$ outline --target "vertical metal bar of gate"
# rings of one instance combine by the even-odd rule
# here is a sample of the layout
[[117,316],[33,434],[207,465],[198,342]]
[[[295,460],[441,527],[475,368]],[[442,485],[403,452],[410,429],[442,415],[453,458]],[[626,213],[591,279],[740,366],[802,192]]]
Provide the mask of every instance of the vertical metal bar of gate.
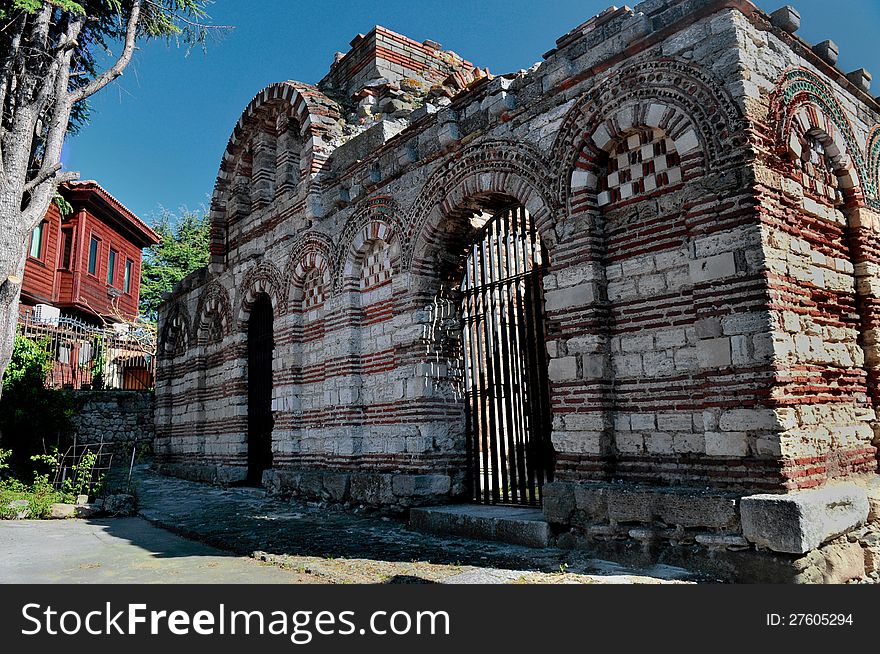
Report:
[[516,397],[513,374],[516,363],[513,354],[509,337],[511,333],[509,321],[510,309],[509,287],[510,283],[509,277],[511,273],[508,247],[510,243],[510,210],[502,213],[502,221],[496,221],[496,233],[498,241],[499,279],[497,290],[499,300],[498,319],[500,337],[503,383],[503,403],[505,411],[501,442],[505,442],[506,435],[506,461],[503,467],[507,472],[507,478],[504,485],[503,501],[507,502],[515,498],[518,492],[517,475],[517,464],[518,454],[515,441],[514,408]]
[[527,272],[524,253],[525,244],[522,239],[518,237],[518,227],[521,217],[518,211],[512,212],[513,222],[511,226],[511,239],[514,251],[513,262],[513,271],[516,276],[510,283],[510,288],[512,297],[511,308],[511,334],[515,355],[515,360],[519,364],[514,366],[515,376],[512,382],[517,392],[517,400],[514,404],[516,412],[517,466],[517,472],[520,483],[519,489],[520,497],[526,497],[527,491],[526,460],[526,450],[525,446],[527,438],[525,408],[524,404],[526,391],[521,362],[525,360],[525,350],[528,344],[521,331],[522,323],[521,319],[522,299],[520,292],[520,276]]
[[471,302],[472,296],[468,294],[467,290],[470,286],[470,277],[467,264],[465,268],[461,307],[463,366],[465,381],[465,420],[467,436],[465,440],[467,469],[466,477],[469,488],[474,488],[474,480],[478,478],[478,466],[475,474],[474,466],[478,459],[478,451],[475,447],[473,435],[478,431],[474,428],[476,424],[475,389],[473,363],[473,339],[471,335],[471,324],[473,313]]
[[498,226],[505,213],[501,213],[498,220],[490,220],[487,236],[486,253],[488,292],[488,324],[491,341],[492,358],[490,367],[492,383],[491,395],[494,412],[494,426],[492,443],[493,457],[493,464],[497,473],[493,475],[493,497],[496,502],[508,503],[508,470],[504,431],[505,380],[502,351],[506,340],[499,324],[500,313],[498,308],[499,292],[498,282],[502,278],[499,251]]
[[520,307],[523,319],[519,333],[520,340],[526,345],[523,352],[521,373],[524,379],[522,405],[525,418],[524,440],[523,444],[526,487],[523,497],[524,502],[537,503],[539,498],[536,492],[536,469],[535,444],[536,438],[535,429],[537,424],[533,399],[536,387],[540,383],[535,366],[533,350],[543,346],[543,339],[530,327],[533,321],[534,309],[534,299],[529,292],[531,279],[539,272],[539,262],[534,256],[534,234],[529,231],[531,222],[523,208],[517,208],[517,237],[523,245],[523,253],[524,273],[522,282],[523,290]]
[[489,444],[489,427],[491,423],[486,411],[487,386],[485,373],[486,351],[486,341],[482,340],[484,323],[484,301],[482,295],[477,292],[478,288],[482,286],[483,278],[480,274],[482,253],[482,241],[474,245],[472,262],[473,266],[473,293],[475,311],[474,332],[476,343],[476,356],[474,364],[478,371],[478,389],[476,405],[480,415],[479,431],[477,435],[478,441],[478,464],[482,462],[482,468],[478,469],[477,484],[474,488],[476,499],[480,499],[480,488],[484,494],[483,501],[491,503],[490,481]]
[[496,405],[494,394],[494,371],[492,366],[494,353],[494,345],[491,326],[492,319],[491,312],[491,304],[487,296],[491,294],[491,283],[490,272],[487,259],[490,245],[485,238],[479,245],[480,282],[484,292],[480,293],[481,311],[484,342],[481,364],[486,373],[486,381],[483,400],[488,421],[487,429],[483,439],[485,448],[484,457],[485,462],[484,475],[485,480],[484,493],[487,502],[498,502],[500,497],[498,486],[498,464],[496,460],[497,447],[495,446],[497,427]]

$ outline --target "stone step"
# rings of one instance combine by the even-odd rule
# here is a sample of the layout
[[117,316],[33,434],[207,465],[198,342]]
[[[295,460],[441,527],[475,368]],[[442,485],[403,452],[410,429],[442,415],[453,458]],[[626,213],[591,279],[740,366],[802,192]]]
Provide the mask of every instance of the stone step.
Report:
[[462,536],[482,540],[490,540],[537,548],[543,548],[550,545],[551,535],[549,524],[545,522],[542,510],[538,508],[465,504],[437,507],[414,508],[410,510],[410,526],[414,529],[435,534]]

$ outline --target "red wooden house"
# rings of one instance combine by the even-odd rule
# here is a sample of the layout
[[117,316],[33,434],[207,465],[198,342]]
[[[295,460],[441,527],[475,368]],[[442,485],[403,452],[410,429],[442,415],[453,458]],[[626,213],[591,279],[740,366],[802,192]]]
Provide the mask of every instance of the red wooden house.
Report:
[[51,205],[43,221],[33,230],[29,243],[21,296],[22,311],[42,303],[56,307],[63,313],[91,322],[134,320],[138,310],[142,249],[159,242],[159,236],[147,225],[95,181],[82,181],[65,184],[59,191],[74,209],[63,218],[57,206]]

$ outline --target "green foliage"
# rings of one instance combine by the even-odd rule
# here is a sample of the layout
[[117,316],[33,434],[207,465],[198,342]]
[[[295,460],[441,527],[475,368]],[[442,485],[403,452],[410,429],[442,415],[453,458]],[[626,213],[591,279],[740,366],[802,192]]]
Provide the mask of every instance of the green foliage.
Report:
[[3,392],[0,398],[0,432],[3,446],[14,450],[9,462],[19,476],[26,475],[32,468],[31,456],[45,451],[44,438],[55,439],[60,431],[65,429],[73,412],[72,402],[68,394],[46,388],[45,381],[53,365],[53,359],[46,349],[47,342],[37,342],[19,335],[15,340],[12,358],[3,376]]
[[[54,56],[53,45],[72,20],[87,17],[82,30],[76,41],[71,62],[71,71],[75,73],[70,82],[70,92],[84,87],[100,73],[107,60],[106,53],[119,53],[118,44],[124,41],[132,0],[0,0],[0,63],[4,60],[3,54],[10,50],[14,29],[10,29],[21,18],[30,18],[47,5],[55,8],[48,39],[40,43],[27,43],[29,31],[24,32],[23,49],[29,52],[29,66],[38,76],[47,64],[40,59]],[[209,34],[217,29],[207,23],[208,19],[205,9],[213,0],[143,0],[137,30],[138,41],[159,38],[172,42],[203,46]],[[77,133],[87,121],[90,113],[88,101],[84,100],[71,107],[69,133]],[[42,134],[37,134],[38,140],[35,154],[40,155]]]
[[206,212],[196,212],[185,210],[177,217],[165,210],[154,222],[153,228],[161,237],[161,242],[145,251],[141,277],[140,310],[142,316],[148,321],[155,322],[162,294],[170,292],[175,284],[192,272],[207,265],[210,257],[210,219]]
[[92,382],[92,388],[97,390],[104,388],[104,377],[106,353],[103,338],[96,336],[92,342],[93,357],[90,371]]
[[[96,478],[93,469],[97,461],[97,454],[88,450],[74,466],[62,484],[60,490],[54,487],[49,477],[55,474],[61,461],[61,456],[56,449],[52,454],[35,455],[30,459],[44,470],[34,471],[34,480],[29,486],[14,478],[0,480],[0,519],[14,517],[18,510],[9,507],[10,503],[17,500],[27,500],[31,518],[45,518],[49,516],[51,505],[55,503],[74,503],[79,495],[86,495],[93,497],[99,493],[104,480],[102,475]],[[12,457],[12,451],[0,449],[0,471],[4,461]]]
[[[65,501],[67,496],[53,487],[49,480],[48,474],[35,474],[34,482],[30,485],[26,485],[17,479],[13,478],[0,480],[0,518],[7,518],[14,517],[18,510],[9,507],[10,503],[17,500],[27,500],[31,518],[39,518],[48,517],[51,504]],[[13,451],[0,449],[0,470],[10,467],[4,462],[13,458]]]
[[52,201],[58,208],[61,216],[63,218],[67,217],[73,213],[73,206],[60,194],[56,193]]
[[3,394],[25,389],[43,388],[45,380],[52,367],[52,360],[46,349],[49,340],[38,342],[24,337],[20,335],[16,335],[12,357],[3,377]]
[[[66,502],[74,502],[77,496],[82,495],[92,496],[99,492],[103,479],[103,475],[95,479],[93,471],[99,456],[91,450],[86,450],[71,468],[61,484],[61,492]],[[48,484],[48,474],[54,474],[62,466],[62,456],[56,448],[51,454],[34,455],[30,458],[36,463],[47,467],[48,473],[35,472],[35,478],[38,483],[44,475]]]
[[[180,37],[192,42],[203,42],[209,26],[203,22],[208,18],[205,9],[213,0],[146,0],[141,10],[140,32],[141,36],[168,38]],[[90,22],[97,25],[112,39],[119,39],[124,35],[125,19],[132,2],[121,0],[82,0],[78,2],[71,0],[1,0],[0,5],[0,19],[5,19],[19,12],[34,14],[47,4],[73,16],[87,16]]]
[[63,493],[55,489],[48,479],[48,475],[37,475],[34,482],[30,485],[26,485],[15,479],[0,481],[0,518],[6,518],[13,517],[17,511],[9,508],[10,503],[17,500],[27,500],[31,518],[45,518],[49,516],[51,504],[65,502],[70,499]]
[[98,455],[91,451],[86,451],[80,458],[73,468],[72,473],[66,478],[62,484],[62,492],[74,500],[80,495],[87,495],[92,496],[99,493],[103,478],[94,479],[93,469],[97,463]]

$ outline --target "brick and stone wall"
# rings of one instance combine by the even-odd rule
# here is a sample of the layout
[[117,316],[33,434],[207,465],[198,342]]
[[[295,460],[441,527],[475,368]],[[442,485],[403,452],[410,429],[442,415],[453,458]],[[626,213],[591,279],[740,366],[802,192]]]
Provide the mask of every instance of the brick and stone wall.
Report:
[[[496,77],[434,44],[414,42],[379,27],[356,40],[317,87],[289,81],[269,86],[246,107],[224,155],[212,204],[212,264],[179,284],[162,308],[157,394],[157,451],[167,471],[224,482],[244,480],[247,464],[247,319],[258,294],[270,296],[275,313],[273,466],[263,481],[274,488],[343,501],[399,506],[452,500],[464,494],[466,448],[460,319],[457,295],[465,253],[478,230],[475,214],[515,202],[530,212],[550,260],[544,286],[555,481],[546,488],[545,516],[554,524],[592,540],[623,539],[755,550],[741,517],[741,498],[808,493],[847,481],[869,484],[877,468],[880,262],[880,106],[868,92],[868,72],[845,74],[833,66],[833,47],[812,47],[797,37],[797,15],[786,9],[769,17],[745,0],[648,0],[630,8],[611,9],[571,30],[531,69]],[[618,500],[633,510],[620,518]]]
[[108,391],[65,391],[72,399],[74,413],[71,419],[70,437],[75,436],[78,443],[129,443],[136,441],[151,445],[154,437],[154,423],[155,405],[153,392],[143,391]]

